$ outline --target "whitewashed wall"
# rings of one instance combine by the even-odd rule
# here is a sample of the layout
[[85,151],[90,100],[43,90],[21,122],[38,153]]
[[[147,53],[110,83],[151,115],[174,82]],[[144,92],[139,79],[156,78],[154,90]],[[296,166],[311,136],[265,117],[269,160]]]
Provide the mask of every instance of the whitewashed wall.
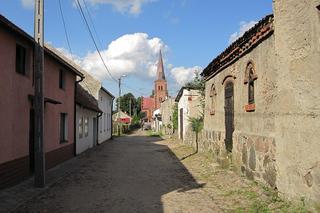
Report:
[[[197,90],[190,90],[184,89],[181,97],[178,103],[178,135],[180,140],[181,138],[181,134],[180,133],[181,129],[180,125],[180,110],[182,107],[183,111],[183,138],[184,140],[187,132],[188,131],[190,131],[189,126],[190,123],[189,120],[190,117],[196,117],[200,115],[201,110],[200,101],[199,97],[200,98],[199,94]],[[191,100],[188,100],[189,97],[191,97]]]
[[[87,109],[77,105],[76,108],[76,154],[79,154],[94,146],[96,143],[96,141],[94,141],[94,123],[94,118],[96,118],[98,113]],[[85,132],[85,126],[84,122],[87,117],[88,121],[88,134],[86,137]],[[80,124],[79,122],[81,118],[82,120],[82,136],[80,136]]]
[[98,130],[98,143],[100,144],[108,140],[112,137],[112,104],[113,100],[111,96],[101,89],[100,88],[99,94],[99,98],[98,103],[99,107],[103,112],[101,116],[99,117]]

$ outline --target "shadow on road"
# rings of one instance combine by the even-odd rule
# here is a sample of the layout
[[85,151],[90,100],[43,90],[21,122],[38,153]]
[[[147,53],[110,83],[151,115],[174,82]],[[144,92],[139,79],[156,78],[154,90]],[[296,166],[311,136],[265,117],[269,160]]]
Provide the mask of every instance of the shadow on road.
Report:
[[17,212],[41,212],[45,211],[50,212],[160,212],[164,212],[162,197],[169,192],[177,191],[179,193],[202,187],[193,177],[171,150],[166,146],[158,143],[163,139],[156,137],[152,137],[136,135],[130,135],[132,136],[118,137],[111,141],[103,144],[90,151],[79,158],[79,165],[70,176],[64,178],[45,193],[34,199]]

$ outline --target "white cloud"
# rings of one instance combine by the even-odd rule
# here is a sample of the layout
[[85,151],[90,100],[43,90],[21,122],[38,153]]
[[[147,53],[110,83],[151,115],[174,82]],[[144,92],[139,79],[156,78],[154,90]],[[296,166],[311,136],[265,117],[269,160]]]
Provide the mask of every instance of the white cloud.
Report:
[[172,69],[171,68],[171,73],[174,78],[180,86],[184,86],[187,82],[191,81],[195,76],[196,71],[197,72],[199,72],[203,69],[202,68],[198,66],[194,66],[194,67],[187,68],[183,67],[176,67]]
[[21,0],[22,6],[27,9],[32,9],[34,6],[34,0]]
[[137,14],[141,13],[142,5],[147,3],[150,2],[157,1],[155,0],[87,0],[87,2],[93,4],[91,5],[105,4],[109,4],[113,6],[116,10],[121,12],[124,13]]
[[[146,33],[136,33],[132,34],[126,34],[111,42],[107,49],[101,50],[100,52],[108,68],[114,78],[118,78],[122,75],[133,75],[141,78],[148,79],[154,78],[156,75],[157,65],[160,48],[163,52],[167,52],[168,48],[161,40],[160,38],[150,38]],[[96,78],[102,80],[111,79],[97,51],[90,52],[83,58],[70,54],[66,49],[62,48],[57,49],[66,56],[74,61]]]
[[232,34],[229,39],[229,43],[231,43],[235,41],[243,35],[244,35],[244,33],[254,26],[257,22],[255,21],[251,21],[247,22],[243,21],[241,23],[240,21],[240,26],[239,31]]
[[[106,49],[100,51],[103,58],[113,77],[117,78],[123,75],[133,76],[153,82],[156,76],[158,58],[160,49],[165,54],[169,49],[159,37],[151,38],[145,33],[135,33],[133,34],[126,34],[111,42]],[[97,51],[90,52],[85,56],[81,58],[78,56],[70,54],[70,52],[63,48],[56,48],[67,57],[72,60],[97,79],[101,81],[111,79],[101,60]],[[165,66],[167,69],[166,73],[169,81],[177,82],[179,86],[181,86],[190,81],[195,77],[195,72],[199,72],[203,69],[199,66],[189,67],[175,67],[171,64],[166,64],[166,60],[164,60]]]

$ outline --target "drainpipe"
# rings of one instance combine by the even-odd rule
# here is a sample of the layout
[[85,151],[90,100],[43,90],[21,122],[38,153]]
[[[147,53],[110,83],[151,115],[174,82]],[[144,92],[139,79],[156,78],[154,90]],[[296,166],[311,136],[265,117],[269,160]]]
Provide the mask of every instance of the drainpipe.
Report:
[[83,81],[84,79],[85,78],[80,76],[80,80],[79,80],[75,82],[74,95],[74,156],[76,156],[76,129],[77,125],[75,124],[77,124],[76,113],[76,98],[77,88],[77,84]]
[[111,111],[111,138],[109,139],[113,139],[113,118],[112,120],[113,114],[112,115],[113,112],[113,104],[114,98],[112,98]]
[[98,141],[99,139],[99,118],[102,116],[103,112],[99,112],[97,116],[96,123],[97,123],[96,126],[97,124],[96,133],[97,135],[96,144],[99,145]]

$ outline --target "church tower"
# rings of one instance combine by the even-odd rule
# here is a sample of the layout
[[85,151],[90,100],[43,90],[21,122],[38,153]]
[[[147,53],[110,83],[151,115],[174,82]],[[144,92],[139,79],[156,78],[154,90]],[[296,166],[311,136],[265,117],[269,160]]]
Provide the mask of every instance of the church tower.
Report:
[[160,49],[159,59],[157,69],[157,78],[155,81],[155,87],[154,89],[155,93],[154,97],[155,101],[155,109],[159,109],[160,107],[161,102],[162,102],[168,97],[167,82],[165,76],[163,64],[162,55],[161,51]]

